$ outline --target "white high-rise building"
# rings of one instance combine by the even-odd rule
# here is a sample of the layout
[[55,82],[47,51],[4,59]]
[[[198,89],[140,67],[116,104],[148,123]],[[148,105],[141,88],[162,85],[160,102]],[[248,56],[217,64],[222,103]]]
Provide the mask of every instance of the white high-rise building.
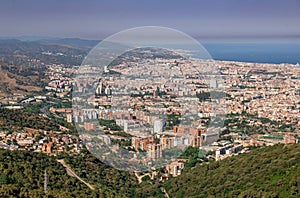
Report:
[[216,79],[211,79],[210,82],[210,88],[218,88],[218,84]]
[[156,119],[155,121],[154,119],[153,126],[153,133],[159,133],[163,132],[165,124],[165,121],[162,119]]
[[105,91],[106,86],[104,84],[101,80],[97,86],[96,91],[96,95],[100,95],[104,93]]
[[105,90],[105,94],[108,95],[112,95],[112,91],[110,87],[106,87]]

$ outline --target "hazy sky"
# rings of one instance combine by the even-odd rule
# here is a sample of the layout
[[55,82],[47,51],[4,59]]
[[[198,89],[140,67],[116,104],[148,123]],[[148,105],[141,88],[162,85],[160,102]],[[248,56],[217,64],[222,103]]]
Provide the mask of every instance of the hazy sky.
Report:
[[189,0],[185,1],[167,0],[106,0],[14,0],[1,0],[0,9],[0,36],[20,36],[24,35],[37,36],[70,37],[76,37],[98,39],[102,39],[109,35],[125,29],[140,26],[164,26],[177,29],[196,37],[276,37],[293,38],[300,37],[300,0]]

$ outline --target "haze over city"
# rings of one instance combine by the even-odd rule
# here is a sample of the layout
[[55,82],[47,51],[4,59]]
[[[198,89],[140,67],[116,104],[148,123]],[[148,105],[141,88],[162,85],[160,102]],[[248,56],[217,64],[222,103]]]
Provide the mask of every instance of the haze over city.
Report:
[[150,1],[144,1],[132,0],[126,1],[108,0],[100,1],[92,0],[88,1],[80,0],[71,1],[63,0],[44,1],[32,0],[25,1],[19,0],[6,0],[1,1],[0,14],[0,23],[1,29],[0,36],[40,36],[63,37],[76,37],[92,39],[103,39],[112,34],[122,30],[139,26],[164,26],[180,30],[192,36],[201,40],[217,38],[221,39],[234,40],[260,39],[267,40],[298,40],[300,29],[299,13],[300,4],[299,0],[291,0],[287,1],[275,0],[234,0],[220,1],[216,0],[208,1],[199,1],[195,0],[185,1],[173,1],[169,0],[163,1],[156,0]]

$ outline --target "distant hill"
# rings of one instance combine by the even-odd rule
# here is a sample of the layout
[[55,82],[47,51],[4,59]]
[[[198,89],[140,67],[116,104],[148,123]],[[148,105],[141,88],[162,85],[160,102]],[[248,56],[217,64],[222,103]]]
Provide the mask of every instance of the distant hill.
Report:
[[22,41],[36,41],[46,39],[59,39],[55,37],[41,36],[2,36],[1,35],[0,40],[5,40],[14,39]]
[[136,191],[136,197],[164,197],[161,192],[160,187],[163,186],[171,197],[253,197],[261,198],[262,197],[283,197],[281,198],[291,197],[300,198],[300,144],[295,145],[277,145],[254,150],[250,153],[246,154],[242,154],[205,165],[199,165],[192,169],[185,172],[180,176],[171,179],[162,184],[146,185]]
[[23,42],[34,42],[48,44],[54,44],[61,45],[59,44],[68,45],[73,47],[82,48],[91,48],[97,45],[101,40],[91,40],[76,38],[63,38],[49,37],[45,37],[25,36],[21,36],[19,37],[0,37],[0,41],[11,41],[13,40]]
[[48,65],[55,64],[63,64],[67,67],[74,65],[80,65],[83,59],[86,55],[99,41],[93,40],[86,40],[74,38],[68,38],[64,39],[58,38],[51,38],[21,37],[17,39],[13,38],[2,38],[0,40],[0,96],[12,95],[13,93],[24,94],[28,94],[32,92],[41,91],[43,87],[47,82],[45,75],[46,70]]
[[65,40],[63,39],[51,41],[50,40],[30,41],[22,41],[15,39],[9,39],[7,40],[0,40],[0,54],[7,54],[16,53],[28,55],[36,54],[49,51],[53,53],[63,53],[77,55],[85,52],[86,53],[88,49],[90,49],[94,46],[89,42],[85,43],[85,41],[80,41],[82,42],[71,40]]
[[44,39],[38,40],[38,42],[43,43],[53,44],[60,45],[64,45],[77,48],[86,49],[90,49],[97,45],[100,41],[101,40],[87,40],[76,38],[65,38],[61,39]]
[[4,66],[4,65],[0,63],[0,97],[15,94],[28,94],[34,92],[39,92],[43,90],[42,86],[45,85],[46,81],[47,81],[45,77],[44,76],[44,72],[42,71],[35,70],[31,69],[28,67],[22,67],[22,71],[21,68]]

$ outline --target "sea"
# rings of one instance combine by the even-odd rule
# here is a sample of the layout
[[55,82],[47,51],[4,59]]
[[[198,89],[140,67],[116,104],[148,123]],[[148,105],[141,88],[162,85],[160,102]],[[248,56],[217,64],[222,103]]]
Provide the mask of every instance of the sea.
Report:
[[236,61],[241,62],[267,63],[272,63],[279,64],[284,63],[295,64],[300,63],[300,43],[204,43],[203,46],[209,53],[214,60]]

